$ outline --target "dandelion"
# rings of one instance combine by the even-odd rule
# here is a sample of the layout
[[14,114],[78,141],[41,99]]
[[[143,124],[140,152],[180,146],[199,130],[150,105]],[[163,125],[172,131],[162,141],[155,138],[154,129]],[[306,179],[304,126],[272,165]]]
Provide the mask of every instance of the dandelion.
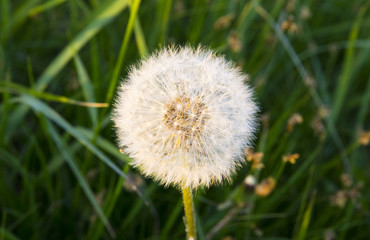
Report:
[[337,236],[336,232],[332,229],[328,229],[324,231],[324,240],[333,240],[337,238]]
[[242,44],[240,40],[240,38],[237,32],[236,31],[232,31],[228,37],[228,44],[230,48],[233,52],[240,52],[242,48]]
[[325,127],[322,120],[324,120],[317,114],[314,118],[312,122],[312,127],[315,133],[320,139],[320,140],[324,140],[326,136]]
[[216,21],[213,26],[216,30],[220,29],[224,29],[229,27],[231,23],[231,22],[234,18],[234,15],[232,14],[227,14],[229,15],[222,16],[216,20]]
[[[166,186],[173,185],[183,188],[185,212],[192,207],[191,190],[203,186],[208,187],[213,184],[220,183],[225,179],[230,180],[233,173],[243,163],[243,149],[249,146],[256,128],[256,116],[257,107],[253,100],[251,89],[244,83],[246,76],[222,57],[217,56],[210,51],[200,48],[194,50],[189,47],[167,48],[154,54],[131,69],[125,82],[119,88],[115,105],[113,120],[115,125],[120,147],[133,158],[131,164],[139,169],[144,175],[152,177]],[[195,238],[194,233],[190,233],[192,226],[188,227],[188,238]],[[190,221],[193,216],[186,216],[188,226]]]
[[243,150],[249,145],[255,130],[255,116],[257,108],[252,98],[252,92],[244,83],[245,75],[222,58],[215,56],[212,52],[202,49],[193,50],[188,47],[176,49],[170,48],[161,51],[145,60],[137,67],[132,68],[128,76],[127,82],[121,85],[118,91],[113,120],[116,128],[120,147],[133,158],[131,164],[137,167],[146,175],[153,177],[167,186],[172,185],[189,187],[193,189],[221,182],[229,177],[242,162]]
[[361,133],[360,138],[359,136],[358,142],[359,144],[364,146],[369,145],[370,139],[370,131],[365,132]]
[[257,185],[256,184],[255,190],[255,194],[262,197],[268,196],[273,190],[275,187],[276,182],[274,178],[270,177],[266,178],[268,179],[261,180],[263,181]]
[[342,173],[344,174],[340,174],[342,175],[340,176],[342,184],[346,187],[350,187],[353,183],[352,179],[350,175],[346,173]]
[[295,164],[297,159],[298,159],[300,155],[296,153],[294,154],[290,154],[284,155],[282,159],[283,159],[283,162],[290,162],[291,164]]
[[303,122],[303,118],[299,113],[295,113],[289,118],[287,126],[287,132],[291,132],[293,129],[295,125],[300,124]]
[[294,11],[296,3],[296,0],[288,0],[288,1],[286,5],[286,9],[289,13],[290,12]]
[[288,31],[288,33],[293,34],[297,32],[298,30],[298,25],[294,22],[294,18],[293,16],[289,16],[289,18],[282,22],[281,25],[281,29],[284,31]]
[[310,10],[309,7],[305,6],[303,6],[300,11],[300,17],[302,20],[306,20],[310,18],[311,16],[312,15]]
[[263,168],[264,168],[264,164],[261,162],[264,155],[262,152],[255,152],[251,149],[247,148],[246,150],[245,148],[245,154],[247,157],[247,161],[252,163],[251,169],[255,169],[260,170]]
[[339,208],[343,208],[345,205],[348,199],[347,194],[345,190],[339,190],[332,196],[331,197],[330,202],[331,200],[331,205],[341,207]]

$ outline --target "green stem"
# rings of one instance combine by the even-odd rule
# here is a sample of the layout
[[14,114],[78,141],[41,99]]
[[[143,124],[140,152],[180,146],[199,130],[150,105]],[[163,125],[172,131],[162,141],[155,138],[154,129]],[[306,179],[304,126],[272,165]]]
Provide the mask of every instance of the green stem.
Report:
[[194,209],[192,197],[192,193],[190,188],[182,187],[183,198],[185,213],[186,223],[187,239],[190,240],[195,240],[196,238],[195,232],[196,232],[195,226]]

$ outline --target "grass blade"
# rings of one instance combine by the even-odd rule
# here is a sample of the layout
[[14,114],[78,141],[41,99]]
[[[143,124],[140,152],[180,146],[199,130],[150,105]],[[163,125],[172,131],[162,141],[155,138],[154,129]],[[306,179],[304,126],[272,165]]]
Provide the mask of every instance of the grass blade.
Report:
[[[92,142],[79,132],[76,128],[71,125],[64,119],[55,111],[37,99],[27,95],[23,95],[19,98],[15,100],[29,106],[36,111],[41,113],[54,122],[75,138],[84,146],[88,149],[97,157],[101,160],[110,168],[116,173],[127,181],[131,181],[127,177],[116,164],[112,161],[102,152],[92,144]],[[136,186],[135,191],[138,195],[151,210],[153,209],[153,205],[149,200],[145,198],[143,194],[135,183],[131,182],[131,184]]]
[[332,115],[333,121],[335,122],[338,116],[348,90],[351,79],[351,74],[355,59],[354,60],[355,41],[358,37],[360,29],[361,24],[365,13],[369,4],[369,2],[366,6],[362,6],[360,9],[350,35],[349,43],[349,47],[346,52],[345,60],[343,70],[339,78],[339,82],[335,92],[335,96]]
[[[305,81],[310,77],[290,42],[289,41],[282,31],[280,27],[265,10],[262,6],[261,6],[254,0],[254,5],[255,9],[260,15],[262,17],[269,23],[274,30],[284,47],[298,71],[304,83],[307,87],[315,103],[319,107],[325,107],[316,89]],[[337,129],[335,127],[333,119],[329,117],[325,119],[330,133],[339,151],[342,155],[341,156],[344,168],[345,168],[347,173],[352,175],[350,168],[349,160],[344,150],[345,150],[343,143],[339,136]]]
[[116,87],[119,76],[122,69],[124,57],[125,57],[131,35],[134,25],[139,8],[141,0],[134,0],[134,1],[131,8],[131,12],[129,20],[123,40],[121,46],[120,51],[117,62],[115,66],[106,97],[106,102],[110,102],[113,96],[115,88]]
[[71,153],[70,154],[69,149],[66,145],[61,139],[61,138],[55,129],[49,121],[47,121],[48,130],[59,149],[60,152],[71,169],[91,204],[96,212],[103,222],[107,229],[111,237],[115,238],[115,234],[105,215],[103,211],[97,202],[91,189],[87,182],[81,173],[81,172],[75,163]]
[[[109,153],[119,159],[127,163],[130,161],[130,158],[120,152],[118,148],[113,144],[107,140],[102,137],[98,136],[96,139],[95,144],[105,151]],[[79,127],[75,128],[82,134],[86,136],[87,138],[92,139],[93,139],[94,135],[93,131],[90,129]]]
[[7,18],[8,14],[6,12],[9,4],[4,2],[6,2],[7,1],[3,1],[4,4],[2,13],[4,13],[3,18],[3,19],[7,21],[2,23],[2,27],[3,27],[0,38],[0,40],[5,46],[5,44],[7,40],[13,32],[15,32],[19,27],[26,19],[29,15],[29,11],[41,0],[31,0],[29,1],[24,1],[24,5],[23,3],[21,7],[20,6],[17,10],[13,15],[12,18]]
[[21,239],[17,237],[9,231],[2,227],[0,227],[0,239],[3,240],[3,239],[6,240],[4,239],[13,240],[19,240]]
[[311,199],[305,211],[303,218],[298,234],[296,238],[293,239],[297,240],[302,240],[306,239],[306,236],[308,228],[310,222],[313,209],[315,198],[315,193],[312,194]]
[[136,41],[137,46],[141,57],[145,57],[148,53],[148,49],[143,31],[141,26],[140,19],[137,17],[135,21],[134,30]]
[[113,0],[98,14],[96,16],[59,54],[50,64],[44,71],[37,81],[36,86],[36,90],[43,91],[54,77],[58,74],[61,70],[76,54],[83,46],[105,26],[110,23],[113,19],[127,7],[129,2],[128,0]]
[[[78,54],[76,54],[74,58],[74,61],[78,76],[78,79],[81,85],[83,94],[84,94],[84,98],[89,102],[95,102],[96,100],[94,93],[93,86],[88,75],[87,71]],[[98,114],[96,109],[94,108],[90,108],[88,109],[93,126],[96,126]]]
[[83,145],[91,151],[100,159],[110,167],[114,171],[123,178],[127,178],[125,174],[106,156],[89,141],[85,136],[81,134],[71,125],[65,120],[56,112],[45,104],[35,98],[26,95],[22,95],[22,96],[16,100],[29,106],[36,111],[41,113],[61,127],[70,134],[74,137]]
[[[45,100],[57,102],[62,103],[75,105],[92,108],[103,108],[108,107],[108,104],[104,103],[89,102],[85,102],[79,101],[62,96],[60,96],[44,92],[39,92],[32,89],[29,89],[18,84],[10,82],[6,84],[0,84],[0,93],[2,91],[6,93],[10,92],[21,93],[25,93]],[[2,85],[5,87],[1,88]]]
[[68,0],[51,0],[45,3],[40,5],[33,8],[29,11],[28,15],[31,16],[38,14],[49,9],[57,6],[67,1]]

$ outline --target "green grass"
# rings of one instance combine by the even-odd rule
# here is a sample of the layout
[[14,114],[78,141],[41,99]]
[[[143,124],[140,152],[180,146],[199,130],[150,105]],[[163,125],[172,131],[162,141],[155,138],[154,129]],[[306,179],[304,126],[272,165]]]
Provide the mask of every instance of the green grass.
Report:
[[[264,169],[256,170],[247,164],[235,174],[233,183],[199,190],[195,194],[196,217],[199,239],[224,239],[228,236],[234,239],[325,239],[325,235],[334,234],[337,239],[370,239],[370,147],[357,144],[362,131],[370,131],[370,3],[365,0],[294,1],[290,0],[263,1],[183,0],[49,0],[0,0],[0,239],[169,239],[185,239],[181,192],[173,188],[165,189],[157,183],[143,177],[128,165],[129,157],[120,153],[116,145],[110,115],[115,89],[120,80],[126,76],[129,66],[162,46],[169,44],[203,45],[211,48],[235,62],[248,74],[255,89],[263,120],[255,142],[255,151],[263,152]],[[261,197],[244,187],[243,180],[249,174],[253,174],[258,182],[270,176],[277,178],[276,187],[269,196]],[[301,114],[304,123],[296,125],[290,133],[286,131],[289,118],[295,113]],[[342,190],[346,191],[346,201],[342,207],[332,205],[333,196]],[[289,153],[299,153],[300,157],[294,165],[282,162],[282,156]],[[282,29],[281,24],[290,17],[297,28],[295,32]],[[352,178],[353,184],[346,187],[340,178],[344,172]],[[229,20],[220,27],[215,27],[220,18],[230,14]],[[231,36],[235,36],[241,47],[240,51],[229,41]],[[323,109],[330,110],[327,116],[319,116]]]

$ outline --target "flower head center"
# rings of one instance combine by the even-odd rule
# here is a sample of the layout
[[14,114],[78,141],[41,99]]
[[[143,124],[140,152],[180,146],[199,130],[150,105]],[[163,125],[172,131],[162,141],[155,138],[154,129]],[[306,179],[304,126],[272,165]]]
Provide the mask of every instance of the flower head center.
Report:
[[199,136],[204,127],[205,123],[209,117],[206,105],[198,98],[194,99],[184,96],[174,98],[170,103],[166,105],[166,109],[163,118],[164,122],[167,127],[183,137],[187,139],[191,139],[195,137]]

